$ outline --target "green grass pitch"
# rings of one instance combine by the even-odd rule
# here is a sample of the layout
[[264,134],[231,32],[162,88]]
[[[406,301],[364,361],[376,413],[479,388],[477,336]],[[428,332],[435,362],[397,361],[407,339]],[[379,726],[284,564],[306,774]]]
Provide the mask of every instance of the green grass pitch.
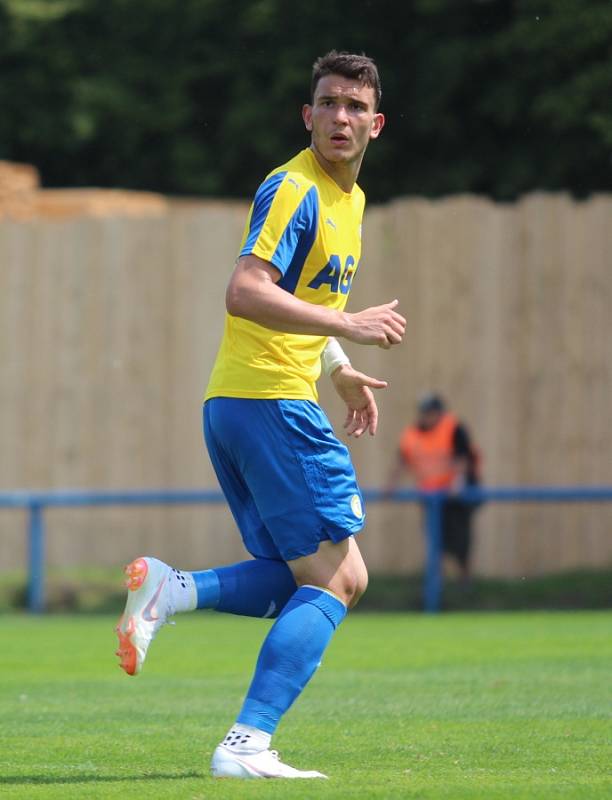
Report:
[[34,618],[14,615],[0,616],[0,797],[5,798],[179,798],[186,800],[225,798],[437,798],[470,800],[576,798],[594,800],[612,797],[612,613],[604,612],[445,615],[355,614],[340,628],[320,670],[282,724],[273,744],[291,765],[327,772],[330,781],[217,781],[208,776],[210,753],[235,716],[268,622],[227,617],[208,612],[177,617],[177,626],[164,628],[152,646],[142,676],[128,679],[115,664],[114,619],[92,616]]

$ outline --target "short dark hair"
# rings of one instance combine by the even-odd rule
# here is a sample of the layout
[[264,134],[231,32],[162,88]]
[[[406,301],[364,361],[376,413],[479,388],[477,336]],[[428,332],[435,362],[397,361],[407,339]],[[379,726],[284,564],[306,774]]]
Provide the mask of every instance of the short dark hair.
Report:
[[311,85],[311,100],[313,100],[319,80],[325,76],[333,74],[360,81],[362,85],[370,87],[374,90],[375,98],[375,111],[379,106],[382,93],[380,80],[377,67],[374,60],[364,54],[354,54],[343,51],[332,50],[325,55],[318,58],[313,65]]
[[428,392],[419,397],[418,408],[419,413],[437,412],[441,412],[445,411],[446,406],[442,397],[438,394],[434,392]]

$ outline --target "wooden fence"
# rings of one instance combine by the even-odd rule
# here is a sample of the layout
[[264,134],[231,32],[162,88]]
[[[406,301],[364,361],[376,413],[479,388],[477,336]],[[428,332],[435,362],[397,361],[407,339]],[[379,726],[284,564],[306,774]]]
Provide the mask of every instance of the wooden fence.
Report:
[[[391,382],[380,396],[380,435],[350,445],[363,486],[381,485],[393,460],[401,427],[412,419],[416,397],[425,389],[440,390],[473,433],[483,451],[485,478],[492,485],[612,484],[612,197],[599,195],[579,204],[564,195],[531,195],[514,205],[500,205],[470,195],[435,201],[404,199],[368,210],[364,224],[364,252],[351,297],[350,310],[396,298],[409,323],[405,344],[390,352],[347,345],[356,366]],[[201,397],[221,334],[224,292],[248,208],[242,203],[173,202],[156,216],[0,222],[0,488],[85,488],[214,487],[216,483],[201,438]],[[222,508],[57,510],[48,512],[50,564],[118,563],[144,551],[186,567],[202,567],[243,557],[231,516]],[[481,574],[519,576],[580,566],[598,566],[612,562],[612,512],[606,507],[490,507],[479,512],[474,568]],[[401,573],[419,568],[424,554],[417,508],[383,505],[371,507],[363,547],[372,570]],[[25,560],[24,520],[19,512],[0,512],[0,569],[20,568]],[[323,378],[320,395],[332,421],[340,429],[343,411]]]

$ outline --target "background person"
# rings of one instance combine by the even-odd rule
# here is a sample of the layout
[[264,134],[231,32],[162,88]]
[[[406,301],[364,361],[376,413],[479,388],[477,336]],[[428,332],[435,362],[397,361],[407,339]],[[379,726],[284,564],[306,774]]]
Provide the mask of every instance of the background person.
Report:
[[463,489],[480,484],[480,455],[472,442],[466,426],[447,410],[444,400],[437,393],[428,393],[421,398],[415,423],[405,428],[400,437],[397,462],[391,472],[386,489],[387,494],[395,490],[403,473],[407,470],[413,476],[418,489],[424,491],[445,491],[450,493],[443,506],[442,529],[442,551],[453,557],[458,565],[463,579],[467,580],[470,575],[470,561],[472,538],[472,518],[476,505],[456,497]]

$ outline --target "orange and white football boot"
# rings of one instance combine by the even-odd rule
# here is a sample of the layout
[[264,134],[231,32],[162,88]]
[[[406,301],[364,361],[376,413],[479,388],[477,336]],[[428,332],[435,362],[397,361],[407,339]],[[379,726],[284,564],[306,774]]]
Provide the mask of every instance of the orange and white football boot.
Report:
[[172,568],[163,562],[151,557],[139,557],[125,567],[126,580],[125,584],[128,590],[126,605],[115,629],[119,640],[119,646],[116,654],[120,659],[120,667],[129,675],[137,675],[141,670],[150,644],[159,630],[175,612],[171,601],[170,580]]

